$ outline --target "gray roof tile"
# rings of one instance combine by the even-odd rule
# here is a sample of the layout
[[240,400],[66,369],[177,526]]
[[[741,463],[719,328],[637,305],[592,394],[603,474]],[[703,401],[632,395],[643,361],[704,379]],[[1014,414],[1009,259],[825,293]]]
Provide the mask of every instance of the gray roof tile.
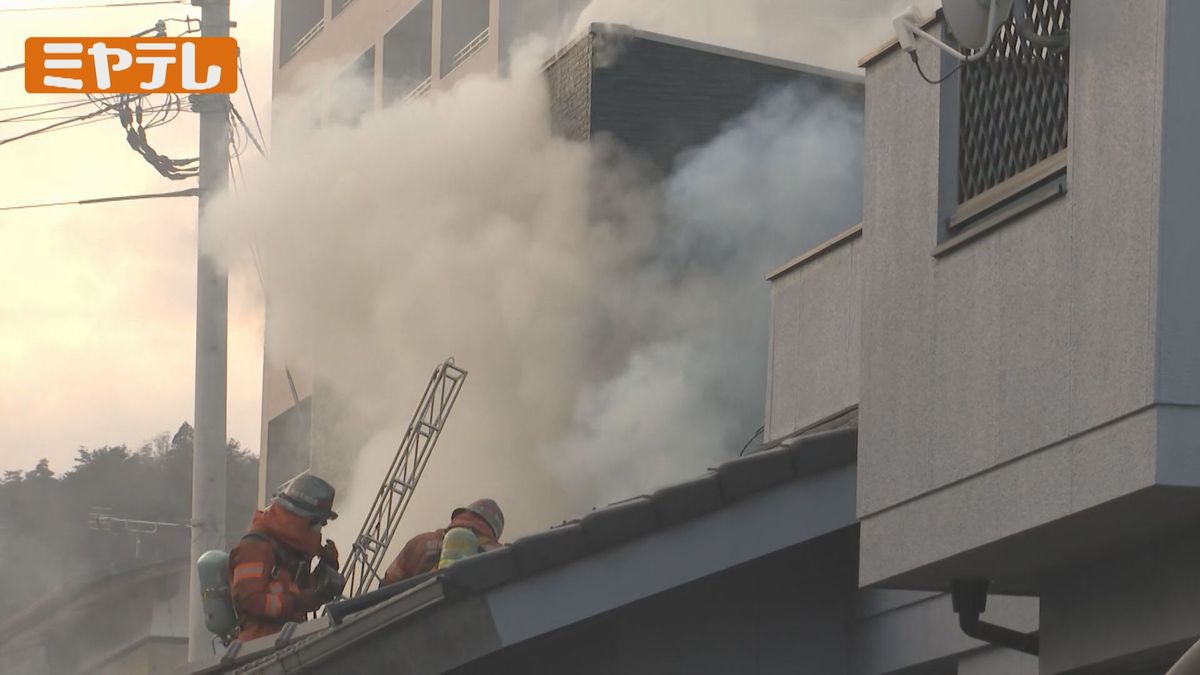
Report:
[[591,551],[598,551],[646,534],[657,528],[657,518],[651,498],[645,496],[641,496],[596,510],[583,517],[580,523]]
[[512,544],[518,567],[522,574],[533,574],[549,568],[557,566],[585,556],[588,550],[587,541],[579,521],[574,521],[558,527],[526,536],[517,540]]
[[857,427],[816,433],[798,438],[783,451],[790,455],[797,475],[805,475],[855,461],[857,448]]
[[787,481],[796,476],[791,455],[784,450],[770,450],[728,461],[718,467],[717,472],[722,492],[726,499],[734,500]]
[[660,525],[666,527],[678,524],[717,509],[722,505],[722,496],[718,477],[715,472],[709,472],[704,475],[692,480],[661,488],[653,493],[652,498]]
[[514,552],[509,546],[463,559],[442,570],[441,575],[447,584],[457,588],[475,592],[485,591],[507,583],[518,577],[519,573]]

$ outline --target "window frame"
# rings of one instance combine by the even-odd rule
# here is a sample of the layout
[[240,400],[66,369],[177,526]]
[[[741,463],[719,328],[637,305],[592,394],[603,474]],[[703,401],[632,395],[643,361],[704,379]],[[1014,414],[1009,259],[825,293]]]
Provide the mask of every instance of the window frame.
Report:
[[[961,70],[950,76],[940,85],[938,145],[939,155],[937,230],[935,256],[941,255],[1027,213],[1043,204],[1066,194],[1069,183],[1070,124],[1069,105],[1070,80],[1072,69],[1068,62],[1068,139],[1065,147],[1046,158],[960,203],[959,166],[961,117]],[[946,73],[960,65],[954,57],[943,53],[940,62],[941,72]],[[940,25],[940,36],[952,45],[956,44],[944,21]]]

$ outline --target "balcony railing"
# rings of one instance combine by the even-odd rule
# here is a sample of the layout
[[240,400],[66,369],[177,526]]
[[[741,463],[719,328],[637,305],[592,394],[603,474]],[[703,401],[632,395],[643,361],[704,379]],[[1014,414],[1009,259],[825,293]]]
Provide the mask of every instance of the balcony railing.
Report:
[[289,54],[289,58],[293,57],[305,46],[314,39],[317,34],[324,28],[324,20],[322,19],[315,24],[311,29],[294,44]]
[[402,98],[402,103],[406,103],[422,96],[430,90],[432,81],[432,78],[426,78]]
[[448,73],[452,71],[463,63],[475,53],[481,49],[488,40],[489,36],[489,28],[484,28],[478,35],[471,40],[452,57],[450,67],[446,72]]

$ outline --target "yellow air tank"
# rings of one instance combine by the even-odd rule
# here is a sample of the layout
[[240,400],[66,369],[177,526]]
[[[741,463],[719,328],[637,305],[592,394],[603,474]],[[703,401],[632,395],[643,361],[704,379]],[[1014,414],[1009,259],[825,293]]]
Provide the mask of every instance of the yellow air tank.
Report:
[[441,555],[438,565],[438,569],[442,569],[455,562],[478,553],[480,547],[477,535],[470,528],[456,527],[447,531],[443,539]]

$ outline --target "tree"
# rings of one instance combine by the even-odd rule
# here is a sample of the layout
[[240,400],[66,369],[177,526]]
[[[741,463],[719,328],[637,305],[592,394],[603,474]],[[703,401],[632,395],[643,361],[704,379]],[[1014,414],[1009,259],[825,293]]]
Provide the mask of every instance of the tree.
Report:
[[[21,571],[0,576],[0,612],[6,612],[30,602],[69,579],[83,578],[157,559],[179,558],[189,556],[189,535],[186,528],[172,528],[143,539],[141,562],[135,558],[133,538],[121,532],[98,531],[88,516],[99,508],[112,517],[183,523],[190,517],[193,428],[184,422],[173,435],[163,432],[134,452],[125,445],[79,448],[72,468],[60,477],[51,469],[48,460],[42,458],[31,471],[7,470],[0,481],[0,526],[5,532],[5,545],[0,548],[0,569]],[[228,444],[227,529],[235,540],[241,534],[257,501],[257,457],[231,439]]]

